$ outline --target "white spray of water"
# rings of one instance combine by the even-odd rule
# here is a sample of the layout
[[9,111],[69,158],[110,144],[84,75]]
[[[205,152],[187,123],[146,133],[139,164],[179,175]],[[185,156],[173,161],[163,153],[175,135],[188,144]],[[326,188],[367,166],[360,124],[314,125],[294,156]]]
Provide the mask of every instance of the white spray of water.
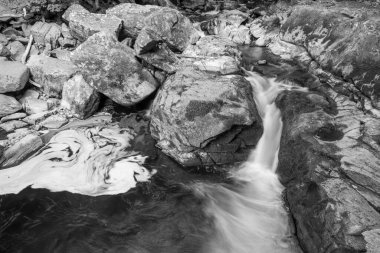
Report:
[[152,174],[141,165],[146,158],[125,150],[130,146],[130,141],[135,137],[132,133],[114,126],[109,126],[100,128],[81,128],[73,130],[65,130],[55,135],[45,147],[39,153],[17,166],[6,169],[0,170],[0,195],[4,194],[17,193],[29,186],[33,188],[46,188],[53,192],[62,191],[67,191],[92,196],[117,194],[125,192],[131,188],[135,187],[137,182],[143,182],[148,181]]
[[294,88],[262,77],[251,72],[246,72],[250,75],[247,78],[251,83],[254,90],[256,106],[263,121],[264,132],[255,149],[245,163],[236,171],[232,173],[232,177],[236,180],[237,186],[208,185],[196,184],[197,191],[204,195],[209,201],[207,212],[214,218],[216,233],[205,248],[204,252],[223,253],[273,253],[300,252],[291,237],[288,215],[283,205],[282,195],[283,187],[275,173],[278,163],[278,156],[282,127],[281,114],[274,101],[281,90]]

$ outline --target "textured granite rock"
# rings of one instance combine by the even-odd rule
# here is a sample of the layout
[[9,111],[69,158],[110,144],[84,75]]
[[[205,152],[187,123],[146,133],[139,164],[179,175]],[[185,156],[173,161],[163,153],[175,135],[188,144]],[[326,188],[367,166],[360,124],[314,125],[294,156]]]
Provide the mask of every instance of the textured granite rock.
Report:
[[6,116],[7,115],[12,114],[22,109],[22,106],[15,98],[1,94],[0,95],[0,117]]
[[97,91],[92,87],[83,79],[82,75],[76,75],[66,82],[63,87],[61,106],[69,110],[73,113],[80,118],[85,118],[90,116],[97,110],[99,103],[99,95]]
[[304,46],[312,57],[320,64],[323,69],[331,72],[338,76],[342,76],[344,80],[354,83],[355,87],[360,90],[363,94],[371,99],[373,106],[380,108],[380,56],[379,52],[380,48],[379,40],[380,34],[380,10],[355,3],[343,2],[327,6],[322,4],[306,5],[296,6],[281,28],[281,39],[285,41]]
[[[195,70],[191,68],[185,68],[168,78],[154,100],[151,111],[151,134],[157,141],[157,145],[167,154],[183,165],[189,166],[219,164],[235,162],[246,158],[247,153],[239,153],[239,147],[255,145],[261,133],[261,120],[256,110],[250,83],[240,76],[218,76]],[[247,143],[236,137],[242,131],[243,127],[248,125],[252,127],[248,138],[244,139]]]
[[168,8],[162,8],[152,13],[144,22],[145,25],[138,35],[135,42],[134,48],[137,54],[142,54],[148,52],[156,47],[159,43],[166,43],[173,51],[178,52],[184,51],[191,41],[192,35],[195,31],[189,19],[176,10]]
[[150,73],[142,67],[135,57],[134,50],[126,46],[119,42],[114,34],[105,32],[101,32],[94,35],[76,49],[71,55],[71,59],[81,71],[85,81],[97,90],[121,105],[128,106],[133,105],[141,101],[155,91],[158,87],[158,83]]
[[17,91],[22,90],[25,86],[29,78],[29,69],[23,64],[18,62],[6,61],[0,61],[0,93],[4,93]]
[[123,28],[121,33],[121,37],[127,37],[136,38],[140,32],[145,26],[146,24],[145,22],[151,14],[161,9],[161,7],[153,5],[142,5],[131,3],[124,3],[115,6],[107,10],[106,13],[110,15],[113,15],[123,20]]
[[112,33],[117,37],[119,36],[119,33],[122,27],[122,20],[112,15],[100,14],[89,13],[79,12],[75,12],[70,14],[70,20],[69,24],[70,30],[72,35],[80,41],[84,41],[97,32],[104,31]]

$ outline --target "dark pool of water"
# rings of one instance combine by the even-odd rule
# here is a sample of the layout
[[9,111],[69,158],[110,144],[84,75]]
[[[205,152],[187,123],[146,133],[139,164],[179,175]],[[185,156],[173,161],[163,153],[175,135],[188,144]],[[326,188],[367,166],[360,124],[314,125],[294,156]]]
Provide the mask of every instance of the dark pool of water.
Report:
[[133,144],[134,150],[148,156],[145,166],[149,169],[157,169],[157,174],[152,178],[151,183],[139,183],[136,188],[132,189],[126,193],[112,196],[91,197],[67,192],[53,193],[43,189],[25,189],[17,195],[13,194],[0,196],[0,253],[10,253],[14,252],[41,253],[85,253],[108,252],[140,253],[153,252],[157,253],[202,252],[202,246],[213,232],[213,223],[204,213],[205,204],[204,199],[197,197],[191,189],[192,184],[199,181],[220,182],[224,180],[224,175],[196,168],[184,169],[154,146],[156,142],[150,137],[147,121],[142,112],[124,117],[120,120],[120,126],[133,128],[139,134]]

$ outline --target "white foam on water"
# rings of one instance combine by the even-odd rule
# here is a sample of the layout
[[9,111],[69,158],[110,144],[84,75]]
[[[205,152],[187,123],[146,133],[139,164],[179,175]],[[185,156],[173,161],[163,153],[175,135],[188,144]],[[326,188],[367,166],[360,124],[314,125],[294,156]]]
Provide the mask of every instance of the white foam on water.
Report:
[[114,126],[109,126],[100,128],[96,127],[62,131],[55,135],[43,149],[32,157],[17,166],[6,169],[0,170],[0,195],[5,194],[17,193],[29,186],[33,188],[46,188],[53,192],[66,191],[93,196],[119,194],[127,191],[131,188],[135,187],[137,182],[147,182],[154,172],[150,172],[141,165],[146,158],[124,150],[130,146],[130,141],[135,137],[132,133]]
[[275,99],[280,92],[285,89],[294,90],[295,87],[285,85],[277,82],[273,79],[266,79],[254,73],[247,71],[249,80],[254,90],[257,109],[263,121],[264,132],[255,149],[245,163],[230,175],[235,181],[237,185],[207,185],[200,183],[195,185],[196,191],[204,196],[208,202],[207,212],[214,220],[216,231],[215,235],[205,247],[204,252],[219,253],[274,253],[299,252],[297,245],[293,240],[288,216],[283,203],[282,194],[283,188],[275,172],[278,164],[278,157],[282,128],[281,111],[275,106]]

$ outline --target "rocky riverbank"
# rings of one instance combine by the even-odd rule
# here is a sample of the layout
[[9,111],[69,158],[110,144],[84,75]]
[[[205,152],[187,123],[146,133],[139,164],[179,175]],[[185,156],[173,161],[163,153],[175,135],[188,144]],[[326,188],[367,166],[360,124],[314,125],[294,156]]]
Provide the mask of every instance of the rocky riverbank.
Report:
[[[308,88],[308,92],[286,91],[279,95],[276,102],[281,111],[284,125],[280,148],[278,174],[286,189],[286,200],[295,223],[295,231],[304,252],[376,252],[380,245],[380,108],[379,104],[380,92],[380,3],[376,1],[280,1],[276,2],[244,1],[226,1],[222,4],[217,1],[129,1],[122,3],[83,1],[79,4],[74,1],[0,1],[0,142],[1,166],[8,167],[17,164],[42,147],[46,142],[45,134],[58,131],[67,124],[109,122],[115,107],[123,105],[122,116],[141,108],[149,108],[143,117],[149,120],[150,133],[156,142],[156,146],[183,166],[213,167],[244,161],[262,134],[262,123],[253,99],[254,91],[241,70],[242,66],[268,77],[273,77],[287,84]],[[134,128],[125,117],[125,127]]]

